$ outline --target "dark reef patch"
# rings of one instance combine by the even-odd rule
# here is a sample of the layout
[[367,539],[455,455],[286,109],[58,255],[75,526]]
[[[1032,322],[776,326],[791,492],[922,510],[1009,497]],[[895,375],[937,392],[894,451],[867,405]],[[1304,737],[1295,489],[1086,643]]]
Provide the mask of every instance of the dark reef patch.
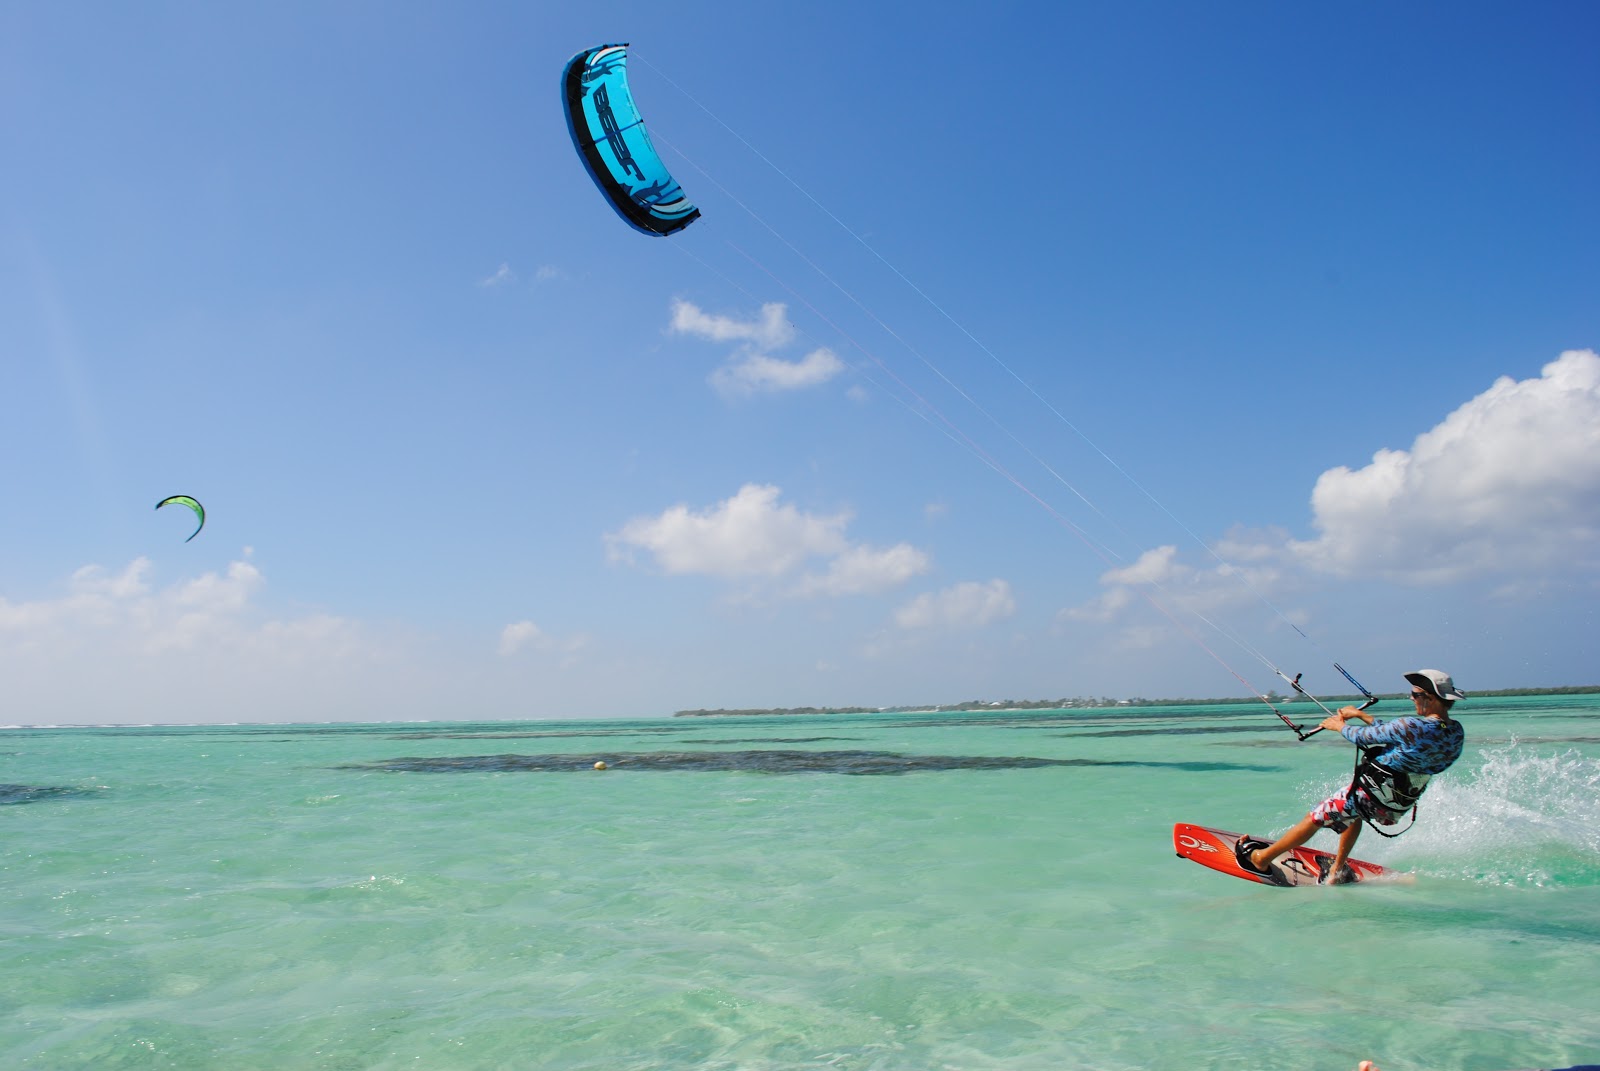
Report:
[[483,723],[462,722],[435,729],[397,730],[394,723],[296,724],[282,725],[102,726],[78,727],[62,730],[28,730],[32,732],[65,732],[103,736],[168,737],[220,736],[236,740],[248,738],[274,738],[274,742],[314,736],[349,736],[391,739],[509,739],[552,737],[601,737],[691,733],[698,727],[679,724],[666,726],[551,730],[511,730],[505,722]]
[[1161,725],[1176,722],[1201,720],[1258,719],[1261,712],[1257,710],[1226,710],[1204,709],[1187,711],[1154,709],[1147,707],[1135,707],[1122,711],[1095,710],[1091,713],[1055,710],[1040,713],[1012,712],[975,713],[967,716],[939,715],[922,720],[898,720],[890,724],[896,728],[926,728],[971,727],[1028,730],[1032,729],[1089,728],[1111,724],[1141,724]]
[[95,794],[97,790],[58,786],[37,786],[18,784],[0,784],[0,805],[17,805],[56,799],[84,798]]
[[621,729],[523,731],[493,731],[453,729],[388,734],[386,738],[396,740],[439,739],[519,739],[628,736],[659,734],[684,735],[685,727],[678,725],[669,727],[647,727]]
[[1300,740],[1291,734],[1285,733],[1280,736],[1266,739],[1243,741],[1209,741],[1207,746],[1235,748],[1293,749],[1305,746],[1306,742]]
[[1075,738],[1101,738],[1164,735],[1189,735],[1212,734],[1253,733],[1273,732],[1272,726],[1250,725],[1248,726],[1177,726],[1158,728],[1136,728],[1079,732],[1056,734],[1064,737]]
[[698,739],[693,742],[708,745],[755,744],[793,744],[858,740],[862,738],[856,737],[819,736],[815,737],[787,738],[715,739],[717,738]]
[[583,754],[408,757],[340,765],[335,769],[401,773],[594,772],[594,762],[604,761],[610,770],[745,772],[772,774],[824,773],[857,776],[880,776],[922,772],[1023,769],[1046,767],[1142,767],[1193,772],[1275,770],[1279,768],[1229,762],[1153,762],[1124,760],[1056,759],[1022,756],[913,755],[877,751],[752,750],[748,751],[678,751],[643,753],[595,753]]

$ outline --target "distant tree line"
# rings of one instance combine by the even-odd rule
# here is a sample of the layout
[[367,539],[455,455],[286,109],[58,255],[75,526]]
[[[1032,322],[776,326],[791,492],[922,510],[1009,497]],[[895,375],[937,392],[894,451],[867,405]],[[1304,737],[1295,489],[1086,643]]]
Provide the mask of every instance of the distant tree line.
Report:
[[792,708],[706,709],[679,710],[674,713],[674,717],[770,716],[873,713],[884,712],[885,708],[870,707],[798,707]]
[[[1071,709],[1128,707],[1238,704],[1260,701],[1258,696],[1213,698],[1175,698],[1149,699],[1141,697],[1115,698],[1103,697],[1067,697],[1045,700],[969,700],[953,704],[868,707],[862,706],[678,710],[673,715],[679,717],[795,716],[799,715],[975,711],[992,710]],[[1468,697],[1493,697],[1590,694],[1600,693],[1600,685],[1541,688],[1520,688],[1476,691],[1468,693]],[[1328,705],[1359,700],[1361,695],[1319,697]],[[1273,703],[1293,701],[1299,697],[1286,697],[1274,692],[1267,693],[1267,699]],[[1379,693],[1381,699],[1407,699],[1407,692]]]
[[[1525,688],[1473,691],[1466,693],[1469,699],[1476,696],[1490,697],[1588,694],[1600,693],[1600,685],[1574,686],[1543,688]],[[1396,697],[1406,697],[1406,693],[1399,693]]]

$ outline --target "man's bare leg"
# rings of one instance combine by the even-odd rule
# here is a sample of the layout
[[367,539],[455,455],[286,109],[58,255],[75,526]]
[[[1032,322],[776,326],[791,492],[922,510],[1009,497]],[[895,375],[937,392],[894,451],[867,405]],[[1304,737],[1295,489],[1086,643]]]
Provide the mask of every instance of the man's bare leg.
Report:
[[1361,822],[1357,821],[1341,833],[1330,873],[1330,875],[1336,875],[1344,868],[1360,834],[1362,826]]

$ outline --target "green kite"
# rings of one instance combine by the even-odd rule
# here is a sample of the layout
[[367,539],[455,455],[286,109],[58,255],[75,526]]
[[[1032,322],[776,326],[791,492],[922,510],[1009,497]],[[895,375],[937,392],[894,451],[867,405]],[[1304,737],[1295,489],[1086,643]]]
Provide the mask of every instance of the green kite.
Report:
[[191,508],[198,518],[199,524],[195,530],[184,542],[190,541],[198,534],[205,524],[205,513],[204,508],[200,502],[192,497],[184,495],[174,495],[166,498],[157,503],[155,508],[159,509],[170,504],[180,504]]

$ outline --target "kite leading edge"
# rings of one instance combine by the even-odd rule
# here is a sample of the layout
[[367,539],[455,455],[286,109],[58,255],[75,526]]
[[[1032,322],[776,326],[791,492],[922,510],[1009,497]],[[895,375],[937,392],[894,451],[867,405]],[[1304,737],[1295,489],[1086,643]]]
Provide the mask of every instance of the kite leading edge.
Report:
[[701,214],[670,174],[652,144],[631,97],[626,76],[627,43],[598,46],[580,53],[567,62],[563,77],[563,97],[569,132],[591,177],[620,216],[633,227],[651,236],[666,236],[683,229]]

